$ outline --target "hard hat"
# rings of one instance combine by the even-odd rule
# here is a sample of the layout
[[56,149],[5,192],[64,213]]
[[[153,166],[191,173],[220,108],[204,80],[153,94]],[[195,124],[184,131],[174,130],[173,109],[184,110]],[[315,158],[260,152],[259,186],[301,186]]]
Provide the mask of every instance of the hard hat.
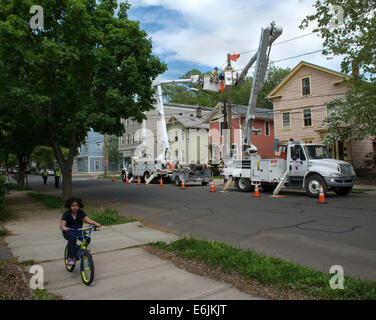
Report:
[[214,69],[218,70],[218,69],[217,65]]

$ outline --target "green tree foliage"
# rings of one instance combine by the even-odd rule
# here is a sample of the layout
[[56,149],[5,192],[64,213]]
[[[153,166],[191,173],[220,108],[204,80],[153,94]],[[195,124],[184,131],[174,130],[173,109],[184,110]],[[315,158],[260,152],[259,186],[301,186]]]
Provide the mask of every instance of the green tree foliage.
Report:
[[116,136],[112,135],[113,136],[109,136],[108,141],[108,160],[113,163],[117,166],[120,163],[122,155],[121,154],[119,151],[119,146],[118,139]]
[[[125,131],[119,119],[132,117],[140,121],[144,118],[143,112],[152,108],[153,99],[152,81],[167,68],[152,53],[152,42],[146,33],[140,29],[139,22],[128,20],[127,11],[130,6],[128,2],[122,2],[116,18],[117,0],[41,0],[37,3],[44,8],[44,30],[31,30],[29,26],[30,8],[34,3],[29,0],[2,0],[0,4],[0,85],[2,89],[0,96],[0,107],[8,110],[14,106],[13,102],[17,100],[23,111],[38,127],[53,149],[64,178],[63,194],[65,200],[72,195],[71,173],[74,154],[91,127],[95,132],[120,135]],[[67,147],[69,152],[65,158],[61,147]]]
[[[328,140],[339,139],[345,137],[356,140],[361,139],[368,135],[376,135],[376,37],[376,21],[375,16],[376,2],[371,0],[352,0],[324,1],[318,0],[314,5],[316,12],[303,20],[300,27],[305,29],[311,23],[316,23],[317,27],[314,32],[320,33],[323,40],[323,45],[326,49],[322,52],[328,56],[339,55],[344,56],[341,66],[342,72],[347,73],[353,70],[353,78],[347,82],[349,90],[343,99],[336,99],[330,103],[334,113],[330,117],[331,123],[327,121],[329,132]],[[330,9],[332,5],[340,6],[343,13],[343,19]],[[356,74],[359,68],[367,77]]]
[[[163,85],[163,95],[166,100],[170,102],[192,105],[197,105],[209,107],[215,107],[219,102],[224,101],[227,96],[227,92],[221,93],[217,93],[200,90],[201,89],[199,85],[191,84],[182,84],[178,85]],[[270,63],[263,86],[259,93],[257,107],[272,109],[273,107],[272,103],[266,99],[267,94],[292,70],[289,68],[283,68],[277,67],[272,63]],[[245,82],[233,87],[231,92],[232,102],[233,104],[248,105],[251,92],[252,82],[252,77],[248,77]],[[194,69],[189,71],[180,78],[185,79],[193,74],[202,75],[201,71]],[[198,89],[200,91],[191,91],[190,88]],[[210,74],[209,70],[204,74]]]

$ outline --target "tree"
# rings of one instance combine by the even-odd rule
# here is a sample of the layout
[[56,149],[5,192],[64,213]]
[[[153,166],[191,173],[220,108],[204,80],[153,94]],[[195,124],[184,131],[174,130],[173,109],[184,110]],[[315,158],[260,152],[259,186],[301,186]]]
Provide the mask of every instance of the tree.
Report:
[[[324,1],[318,0],[315,4],[316,13],[305,18],[302,22],[300,28],[307,28],[310,23],[315,21],[318,26],[314,31],[320,34],[324,40],[323,45],[326,49],[322,52],[327,56],[338,55],[344,55],[341,65],[341,71],[348,74],[352,70],[352,79],[346,81],[349,89],[343,99],[336,99],[330,103],[334,111],[330,118],[335,117],[336,122],[347,124],[347,129],[344,133],[343,125],[337,127],[328,121],[328,139],[341,139],[344,134],[350,139],[360,140],[369,135],[376,135],[376,51],[376,21],[375,17],[376,1],[368,0],[360,1],[354,0]],[[337,5],[337,13],[331,9],[333,5]],[[363,71],[367,76],[359,75],[359,70]]]
[[[37,3],[44,8],[44,30],[30,30],[28,23],[31,16],[28,13],[32,4],[30,0],[2,0],[0,6],[0,79],[0,85],[5,93],[0,101],[2,109],[11,108],[6,97],[20,100],[28,115],[36,118],[36,122],[53,149],[64,179],[63,190],[64,200],[72,196],[72,170],[73,158],[79,146],[91,128],[96,132],[120,135],[125,131],[119,119],[132,117],[140,121],[145,117],[143,112],[152,109],[153,97],[152,82],[158,75],[166,70],[166,65],[152,54],[152,44],[146,33],[140,29],[139,22],[128,20],[127,11],[130,7],[129,2],[121,3],[116,18],[117,1],[111,0],[41,0]],[[68,156],[64,157],[62,147],[68,147]]]
[[119,151],[119,147],[118,138],[114,135],[113,135],[108,138],[108,158],[110,165],[113,164],[117,167],[112,169],[114,170],[118,170],[119,169],[118,166],[121,160],[122,155]]
[[[198,85],[190,84],[183,84],[181,85],[167,85],[163,86],[163,94],[167,101],[177,103],[196,105],[211,107],[215,107],[219,101],[223,101],[227,95],[227,93],[218,93],[203,91]],[[277,67],[271,62],[268,68],[263,86],[259,94],[257,102],[257,107],[271,109],[273,108],[273,104],[268,100],[266,98],[267,94],[292,70],[289,68],[283,68]],[[252,77],[248,77],[244,82],[232,88],[231,96],[233,104],[248,105],[252,86]],[[210,74],[210,70],[202,74],[198,69],[193,69],[184,74],[181,78],[183,79],[187,78],[193,74],[200,75]],[[192,87],[200,90],[198,91],[189,91]]]

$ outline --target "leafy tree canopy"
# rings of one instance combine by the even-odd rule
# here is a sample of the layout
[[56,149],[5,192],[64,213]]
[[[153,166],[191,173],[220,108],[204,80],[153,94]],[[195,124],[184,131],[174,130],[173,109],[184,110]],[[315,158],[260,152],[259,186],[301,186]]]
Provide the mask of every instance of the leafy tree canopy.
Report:
[[[140,121],[144,118],[143,112],[152,108],[153,98],[152,82],[158,75],[166,70],[166,65],[152,54],[152,43],[146,32],[140,29],[139,22],[128,20],[127,10],[131,7],[128,2],[121,3],[117,16],[114,15],[118,5],[116,0],[41,0],[37,3],[44,8],[44,30],[30,30],[29,21],[32,16],[29,12],[30,8],[34,3],[30,0],[2,0],[0,4],[0,85],[2,89],[0,95],[0,114],[16,107],[32,120],[39,127],[53,149],[64,177],[64,198],[71,196],[71,168],[76,150],[91,127],[95,132],[121,135],[124,131],[120,118],[134,118]],[[66,159],[61,150],[62,145],[70,149]]]

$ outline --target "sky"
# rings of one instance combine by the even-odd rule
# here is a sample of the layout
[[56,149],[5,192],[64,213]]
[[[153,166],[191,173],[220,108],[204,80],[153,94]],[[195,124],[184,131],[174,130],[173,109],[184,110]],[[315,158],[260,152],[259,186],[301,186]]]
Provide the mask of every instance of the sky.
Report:
[[[157,78],[160,80],[173,80],[179,78],[188,71],[194,68],[204,72],[211,70],[216,66],[220,68],[225,66],[228,53],[241,53],[240,58],[235,62],[231,63],[239,73],[256,52],[246,52],[257,49],[261,33],[261,28],[268,26],[273,21],[283,28],[283,33],[276,41],[271,50],[270,60],[276,61],[319,50],[323,48],[323,40],[316,34],[310,34],[315,27],[314,23],[304,30],[298,28],[302,20],[308,15],[314,13],[313,0],[207,0],[129,0],[131,7],[128,14],[129,19],[139,21],[141,28],[146,31],[152,40],[154,54],[167,64],[168,70]],[[330,60],[320,52],[274,63],[276,66],[293,68],[302,60],[322,66],[340,72],[341,57],[334,57]],[[278,43],[301,36],[301,38],[283,43]],[[248,75],[253,73],[252,67]]]

